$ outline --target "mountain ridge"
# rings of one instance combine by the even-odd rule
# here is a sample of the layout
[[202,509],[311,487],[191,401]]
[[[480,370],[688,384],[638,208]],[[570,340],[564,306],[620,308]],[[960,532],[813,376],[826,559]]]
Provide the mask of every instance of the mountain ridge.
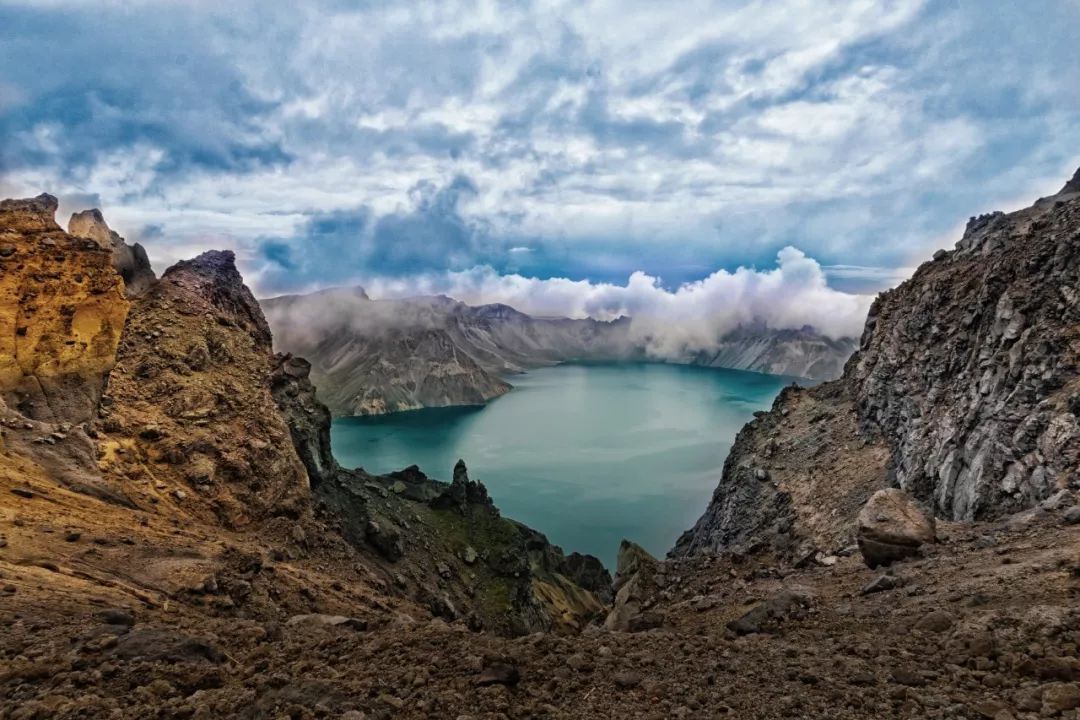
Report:
[[774,330],[761,323],[738,327],[719,339],[711,351],[688,352],[676,359],[657,358],[648,350],[649,337],[639,337],[629,316],[606,321],[592,319],[536,318],[503,303],[470,306],[443,295],[372,301],[361,288],[335,288],[308,295],[286,295],[260,301],[274,330],[277,349],[309,358],[320,394],[336,416],[377,414],[428,407],[482,404],[511,390],[513,375],[535,368],[568,362],[656,361],[738,369],[819,380],[837,375],[855,345],[854,338],[828,339],[807,326],[797,330]]

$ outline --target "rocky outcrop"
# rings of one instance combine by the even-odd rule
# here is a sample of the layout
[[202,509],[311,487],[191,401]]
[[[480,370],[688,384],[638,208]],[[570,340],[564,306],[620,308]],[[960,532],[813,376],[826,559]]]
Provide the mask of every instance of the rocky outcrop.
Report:
[[0,203],[0,397],[9,406],[32,420],[76,424],[90,420],[96,411],[108,375],[115,363],[116,351],[128,311],[121,280],[110,268],[111,254],[96,243],[64,233],[54,220],[58,202],[53,196],[43,195],[27,200],[6,200]]
[[[5,202],[0,209],[0,258],[10,334],[19,344],[3,355],[6,384],[0,388],[0,492],[21,503],[16,515],[0,513],[0,551],[16,545],[16,555],[0,552],[0,573],[9,578],[9,560],[33,563],[46,556],[78,569],[51,564],[57,578],[77,576],[152,603],[168,604],[277,615],[361,618],[376,608],[405,604],[417,618],[428,614],[501,633],[580,629],[603,610],[597,593],[578,584],[602,581],[604,570],[594,558],[578,557],[572,565],[542,534],[500,516],[480,484],[470,480],[462,463],[450,485],[429,479],[415,467],[380,478],[339,467],[330,450],[330,413],[316,397],[304,359],[272,353],[269,327],[236,268],[232,252],[211,252],[178,264],[128,301],[111,250],[98,242],[114,238],[94,213],[77,217],[73,227],[89,237],[68,236],[53,223],[56,201],[45,195],[33,201]],[[435,509],[428,504],[440,495],[456,499],[460,488],[463,502]],[[276,575],[261,572],[264,561],[278,563]],[[80,547],[80,538],[93,535],[94,547]],[[135,548],[118,557],[115,547]]]
[[1061,193],[1012,214],[995,213],[972,219],[955,249],[920,267],[912,279],[880,297],[871,309],[859,354],[849,371],[863,424],[889,441],[895,483],[931,504],[938,515],[964,521],[1022,509],[1077,481],[1074,471],[1080,456],[1080,371],[1080,194],[1070,182]]
[[414,467],[384,476],[372,476],[360,470],[338,470],[315,486],[315,497],[333,514],[345,537],[357,546],[373,548],[400,585],[436,615],[449,620],[464,620],[470,627],[517,635],[540,631],[575,632],[604,614],[609,578],[597,559],[587,555],[569,559],[541,533],[499,514],[482,483],[470,479],[463,461],[455,465],[451,484],[432,480]]
[[491,509],[493,505],[483,483],[471,480],[468,476],[467,468],[463,460],[459,459],[453,468],[452,481],[447,489],[430,501],[431,506],[436,509],[451,509],[463,515],[467,513],[472,505]]
[[143,295],[134,299],[101,412],[102,467],[139,505],[166,507],[179,515],[193,515],[237,528],[280,514],[296,515],[308,494],[308,473],[293,446],[292,437],[272,394],[271,379],[275,369],[269,328],[234,264],[233,253],[212,251],[174,265]]
[[623,632],[635,632],[659,626],[662,622],[662,617],[650,610],[657,587],[656,579],[660,571],[660,563],[639,545],[627,540],[622,540],[617,558],[617,570],[612,588],[615,593],[613,605],[605,620],[605,628],[612,631]]
[[813,557],[817,552],[833,553],[855,544],[854,518],[873,492],[887,486],[889,450],[881,440],[862,433],[848,385],[841,380],[807,389],[792,385],[780,392],[769,412],[761,412],[738,433],[709,504],[695,525],[678,539],[672,554],[682,556],[732,551],[740,553],[766,551],[793,558]]
[[276,354],[270,377],[271,391],[289,429],[297,452],[307,471],[312,488],[335,476],[342,471],[332,453],[330,441],[330,413],[326,406],[317,399],[315,389],[309,378],[311,366],[305,359],[294,357],[288,354]]
[[936,516],[958,520],[993,517],[1033,506],[1059,490],[1077,487],[1075,470],[1080,454],[1080,376],[1077,365],[1080,337],[1080,198],[1075,177],[1061,192],[1013,214],[996,213],[972,219],[954,251],[940,251],[901,286],[880,296],[873,304],[859,348],[839,380],[808,389],[785,389],[769,412],[759,416],[739,433],[710,505],[698,523],[677,541],[674,556],[768,549],[797,559],[841,550],[854,543],[855,515],[874,492],[892,484],[928,505]]
[[914,501],[901,490],[894,488],[886,488],[875,493],[859,513],[856,522],[856,535],[859,548],[867,565],[873,568],[918,554],[920,546],[935,542],[935,521],[924,514]]
[[120,235],[109,228],[100,210],[96,208],[73,214],[69,221],[68,232],[73,236],[92,239],[102,247],[112,252],[112,265],[121,276],[124,282],[126,295],[130,298],[143,294],[156,279],[145,250],[141,244],[128,245]]

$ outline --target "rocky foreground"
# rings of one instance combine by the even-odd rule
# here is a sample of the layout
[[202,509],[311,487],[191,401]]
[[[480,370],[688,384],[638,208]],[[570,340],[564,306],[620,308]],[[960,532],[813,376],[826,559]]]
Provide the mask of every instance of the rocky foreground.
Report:
[[0,718],[877,718],[1080,718],[1080,480],[1076,465],[1080,172],[1060,193],[1022,212],[974,220],[957,249],[940,255],[876,304],[860,346],[840,380],[810,389],[790,389],[740,433],[708,509],[663,562],[626,541],[613,580],[594,558],[562,554],[538,533],[502,517],[461,463],[447,485],[411,469],[384,478],[338,468],[329,449],[329,411],[316,399],[305,360],[271,353],[266,325],[226,253],[211,253],[178,266],[130,300],[106,249],[55,228],[51,198],[0,205],[0,281],[11,290],[0,305],[0,337],[15,338],[14,359],[3,366],[0,499]]

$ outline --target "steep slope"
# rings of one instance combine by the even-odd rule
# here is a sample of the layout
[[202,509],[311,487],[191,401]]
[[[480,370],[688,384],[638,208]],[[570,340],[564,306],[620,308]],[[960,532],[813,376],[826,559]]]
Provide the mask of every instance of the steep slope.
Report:
[[943,517],[967,520],[1025,508],[1078,481],[1073,474],[1080,456],[1080,367],[1080,191],[1071,183],[1058,194],[1012,214],[995,213],[972,219],[956,248],[922,267],[913,280],[880,297],[871,310],[861,351],[851,370],[861,422],[889,439],[895,483],[930,502]]
[[371,415],[430,407],[483,404],[509,391],[511,385],[484,369],[469,355],[461,350],[444,328],[402,329],[388,328],[375,337],[329,336],[315,346],[303,352],[319,359],[320,363],[316,378],[321,398],[330,406],[335,415]]
[[272,368],[271,335],[259,307],[242,282],[231,252],[212,251],[169,268],[160,280],[133,304],[110,380],[101,425],[106,437],[101,444],[101,466],[108,476],[136,481],[124,483],[125,490],[140,506],[151,503],[181,516],[191,513],[208,522],[221,522],[236,528],[281,512],[295,515],[307,491],[306,471],[291,446],[289,432],[275,405],[267,381]]
[[928,505],[940,517],[958,520],[989,518],[1031,507],[1062,490],[1078,490],[1077,460],[1080,449],[1078,354],[1080,350],[1080,194],[1075,177],[1060,193],[1017,212],[973,218],[953,251],[940,251],[908,281],[879,297],[870,312],[859,351],[847,364],[842,379],[807,390],[789,388],[778,397],[771,411],[759,417],[740,432],[706,514],[676,544],[675,556],[772,546],[793,555],[838,550],[854,542],[851,517],[875,489],[897,485]]
[[284,296],[261,301],[275,335],[277,349],[309,358],[320,397],[335,415],[365,415],[428,407],[482,404],[509,391],[511,386],[500,376],[562,361],[582,359],[620,359],[641,354],[627,349],[625,322],[604,323],[591,320],[536,319],[503,305],[471,307],[442,296],[373,301],[357,289],[334,289],[306,296]]

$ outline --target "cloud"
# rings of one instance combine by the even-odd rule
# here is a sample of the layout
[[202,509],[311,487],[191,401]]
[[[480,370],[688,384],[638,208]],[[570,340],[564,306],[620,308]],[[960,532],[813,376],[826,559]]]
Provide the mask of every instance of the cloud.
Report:
[[1049,0],[997,4],[992,12],[973,2],[797,0],[665,3],[624,2],[418,3],[153,2],[0,2],[0,166],[5,194],[96,195],[111,225],[130,238],[152,225],[165,230],[145,240],[156,266],[213,246],[233,248],[250,277],[280,291],[338,283],[375,268],[389,277],[489,264],[501,273],[617,282],[640,270],[674,285],[707,277],[714,269],[768,264],[780,249],[795,245],[829,266],[910,267],[967,216],[1054,191],[1080,161],[1080,67],[1073,60],[1080,5]]
[[764,323],[770,327],[798,329],[808,325],[833,338],[859,336],[873,296],[847,293],[830,288],[821,264],[794,247],[785,247],[776,255],[776,267],[764,270],[742,267],[730,272],[721,269],[703,279],[667,290],[656,277],[637,271],[623,284],[552,278],[543,279],[515,274],[502,274],[489,267],[396,279],[379,278],[364,287],[372,298],[403,298],[418,295],[443,294],[469,304],[495,302],[507,304],[531,315],[609,320],[628,315],[634,319],[634,332],[642,339],[649,338],[652,352],[661,357],[677,357],[688,351],[712,347],[721,336],[741,325]]
[[428,180],[418,183],[409,191],[409,206],[378,216],[369,205],[347,210],[312,214],[303,221],[298,233],[290,237],[259,238],[256,248],[255,272],[259,287],[266,291],[293,289],[314,283],[334,283],[359,275],[396,277],[442,269],[469,267],[489,259],[498,251],[482,223],[462,216],[460,206],[477,193],[476,187],[469,178],[459,175],[440,188]]

